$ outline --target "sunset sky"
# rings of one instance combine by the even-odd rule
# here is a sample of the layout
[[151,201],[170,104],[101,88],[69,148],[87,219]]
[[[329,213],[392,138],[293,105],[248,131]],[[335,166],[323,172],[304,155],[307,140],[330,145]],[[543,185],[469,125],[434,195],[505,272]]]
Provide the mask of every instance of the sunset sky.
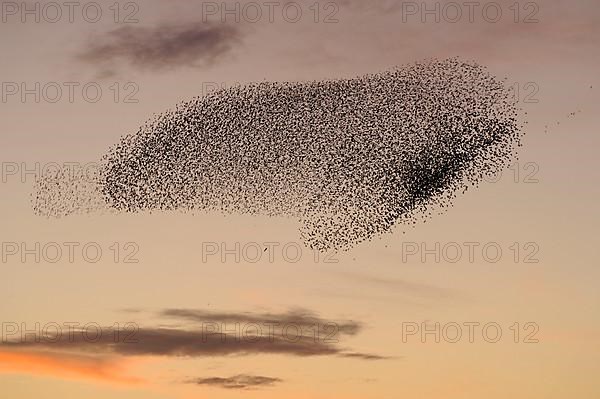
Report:
[[[0,100],[1,162],[0,393],[10,399],[74,397],[128,399],[275,398],[457,398],[600,398],[600,290],[598,213],[600,74],[600,3],[595,0],[523,2],[505,0],[447,7],[447,3],[343,0],[327,2],[220,2],[139,0],[132,2],[78,2],[71,15],[62,2],[3,2],[0,24],[0,64],[2,91]],[[150,117],[211,89],[261,81],[306,81],[356,77],[423,60],[452,57],[476,61],[517,89],[525,135],[517,159],[500,177],[456,197],[453,207],[414,228],[400,224],[390,233],[342,253],[317,254],[303,245],[294,219],[172,213],[92,214],[50,219],[33,214],[30,198],[37,174],[56,164],[93,165],[123,135],[134,132]],[[55,333],[57,324],[63,334],[52,342],[39,338],[43,330]],[[248,339],[256,325],[262,326],[262,336],[255,342]],[[213,331],[226,325],[226,340]]]

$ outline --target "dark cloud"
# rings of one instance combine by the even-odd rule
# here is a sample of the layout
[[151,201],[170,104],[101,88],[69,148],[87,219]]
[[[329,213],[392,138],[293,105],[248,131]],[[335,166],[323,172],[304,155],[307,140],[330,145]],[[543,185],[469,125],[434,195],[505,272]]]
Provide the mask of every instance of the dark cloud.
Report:
[[233,45],[239,42],[241,38],[241,32],[239,28],[230,24],[216,23],[190,23],[192,24],[160,26],[155,28],[124,26],[111,31],[100,37],[94,37],[83,51],[77,55],[77,58],[98,68],[102,74],[110,74],[114,73],[113,69],[120,63],[126,63],[138,69],[151,70],[165,70],[177,68],[184,66],[196,66],[211,65],[232,49]]
[[209,329],[187,330],[172,328],[141,328],[134,332],[127,338],[115,340],[114,331],[109,328],[103,328],[101,337],[96,339],[94,330],[87,330],[88,338],[85,337],[85,332],[80,330],[74,330],[72,336],[64,334],[56,341],[47,339],[37,340],[32,336],[28,339],[3,343],[0,347],[4,346],[8,349],[22,348],[26,349],[63,350],[79,352],[102,354],[117,354],[129,356],[142,356],[146,355],[163,356],[188,356],[192,357],[261,354],[261,353],[294,355],[299,356],[330,355],[341,353],[340,349],[333,345],[308,335],[294,335],[282,336],[278,334],[271,334],[265,331],[261,335],[250,333],[244,336],[236,333],[213,332]]
[[[11,340],[5,340],[0,347],[6,349],[22,349],[80,353],[103,355],[193,357],[210,357],[236,355],[279,354],[294,356],[315,356],[322,355],[345,356],[349,354],[338,345],[342,336],[356,334],[360,328],[359,324],[351,321],[343,322],[328,321],[318,317],[307,311],[290,311],[282,314],[224,313],[212,313],[199,310],[171,309],[159,313],[182,320],[193,321],[193,328],[168,327],[144,327],[130,328],[116,332],[112,327],[104,328],[72,329],[59,336],[43,337],[28,335]],[[375,359],[377,355],[361,354],[351,354],[350,357],[361,357],[365,359]]]
[[276,330],[284,328],[287,326],[295,326],[301,329],[308,329],[317,327],[330,332],[335,330],[336,334],[353,335],[357,334],[361,328],[360,323],[353,321],[335,321],[322,319],[314,313],[308,310],[302,309],[294,309],[284,313],[226,313],[210,312],[202,310],[178,309],[166,309],[160,313],[161,316],[187,320],[200,323],[207,323],[212,322],[222,324],[233,324],[237,323],[265,325],[273,325]]
[[364,360],[381,360],[390,359],[389,357],[371,354],[358,353],[354,353],[352,352],[350,353],[344,353],[340,355],[340,356],[348,358],[354,358]]
[[225,378],[220,377],[200,378],[187,381],[188,383],[200,385],[206,385],[217,386],[229,389],[247,389],[266,386],[271,386],[282,381],[281,379],[269,377],[246,375],[243,374]]

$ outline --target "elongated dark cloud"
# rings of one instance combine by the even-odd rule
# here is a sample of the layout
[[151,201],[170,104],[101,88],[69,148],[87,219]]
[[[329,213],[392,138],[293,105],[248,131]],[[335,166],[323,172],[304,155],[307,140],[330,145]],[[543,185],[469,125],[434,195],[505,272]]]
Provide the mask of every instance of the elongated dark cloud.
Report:
[[216,386],[229,389],[246,389],[259,387],[270,386],[282,381],[281,379],[277,378],[262,376],[258,376],[243,374],[225,378],[221,377],[199,378],[186,382],[193,384]]
[[[195,310],[185,310],[166,310],[160,313],[188,321],[192,318],[196,325],[192,328],[169,328],[143,327],[117,332],[111,327],[82,330],[74,329],[57,336],[40,336],[30,335],[5,338],[0,348],[53,351],[103,355],[189,357],[209,357],[235,355],[277,354],[296,356],[317,356],[322,355],[345,356],[350,352],[338,345],[344,336],[356,334],[360,328],[359,324],[351,321],[345,322],[328,321],[318,317],[308,318],[307,313],[292,311],[281,314],[259,314],[211,313]],[[374,359],[376,355],[364,354],[363,359]]]
[[293,326],[303,329],[308,329],[317,327],[323,330],[335,331],[336,334],[354,335],[358,333],[361,327],[360,323],[353,321],[332,321],[321,318],[311,311],[303,309],[296,309],[283,313],[228,313],[210,312],[203,310],[177,309],[167,309],[160,312],[160,316],[181,319],[186,319],[193,322],[203,323],[214,322],[214,323],[229,324],[241,323],[245,324],[272,325],[274,330],[280,330],[284,328]]
[[[114,331],[108,328],[102,328],[103,334],[99,339],[86,339],[84,330],[74,330],[72,337],[64,335],[54,342],[46,339],[37,341],[33,338],[0,344],[8,349],[22,348],[27,349],[47,349],[102,354],[116,354],[130,356],[143,356],[147,355],[176,357],[183,356],[200,357],[211,356],[263,354],[285,354],[299,356],[334,355],[343,352],[332,344],[323,342],[308,335],[289,335],[285,337],[266,332],[254,335],[254,331],[244,335],[233,333],[214,332],[210,329],[187,330],[172,328],[141,328],[131,335],[127,341],[121,340],[115,342]],[[88,332],[94,338],[94,332]]]
[[98,67],[102,67],[104,71],[113,68],[122,63],[128,64],[138,69],[155,70],[163,70],[189,66],[211,65],[232,49],[233,45],[240,41],[241,35],[239,28],[231,24],[213,23],[189,23],[181,26],[175,25],[162,26],[154,28],[125,26],[109,32],[103,36],[91,38],[87,48],[78,55],[78,59]]

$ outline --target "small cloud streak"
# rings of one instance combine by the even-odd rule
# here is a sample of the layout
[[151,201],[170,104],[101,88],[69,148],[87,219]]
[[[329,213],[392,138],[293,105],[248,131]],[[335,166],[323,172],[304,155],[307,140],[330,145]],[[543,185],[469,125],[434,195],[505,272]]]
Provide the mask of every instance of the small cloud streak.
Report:
[[364,360],[383,360],[390,359],[389,357],[372,354],[368,354],[360,353],[348,352],[350,353],[344,353],[340,355],[340,356],[348,358],[352,358]]
[[277,378],[262,376],[256,376],[243,374],[225,378],[221,377],[198,378],[196,379],[187,381],[187,383],[201,385],[215,386],[228,389],[250,389],[260,387],[271,386],[282,381],[281,379]]

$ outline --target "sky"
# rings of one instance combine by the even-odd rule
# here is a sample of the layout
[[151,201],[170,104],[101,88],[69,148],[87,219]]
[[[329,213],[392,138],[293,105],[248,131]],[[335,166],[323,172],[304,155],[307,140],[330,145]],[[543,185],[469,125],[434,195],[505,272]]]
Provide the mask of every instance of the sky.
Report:
[[[1,224],[0,333],[0,390],[11,399],[83,396],[87,398],[364,398],[597,398],[600,394],[600,295],[598,289],[598,144],[600,6],[597,1],[485,2],[420,2],[339,0],[328,2],[195,2],[178,0],[121,2],[2,2],[0,29]],[[37,175],[65,163],[92,170],[105,151],[154,115],[216,88],[263,81],[305,82],[361,76],[428,59],[450,57],[476,61],[514,88],[524,132],[523,144],[510,168],[458,197],[447,211],[413,227],[398,225],[392,232],[341,253],[316,253],[303,245],[294,219],[181,213],[89,214],[50,219],[33,214],[30,198]]]

